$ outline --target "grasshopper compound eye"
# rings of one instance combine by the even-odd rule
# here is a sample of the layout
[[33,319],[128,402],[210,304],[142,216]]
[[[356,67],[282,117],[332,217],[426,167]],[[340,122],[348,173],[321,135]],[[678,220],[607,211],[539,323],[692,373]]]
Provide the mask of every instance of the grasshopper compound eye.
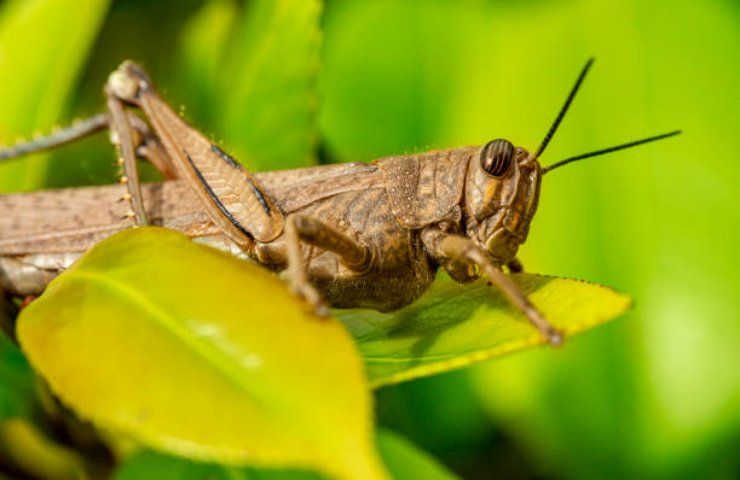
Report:
[[481,166],[488,174],[497,177],[501,176],[508,171],[511,162],[514,155],[515,149],[510,141],[502,139],[496,139],[485,145],[481,152],[480,160]]

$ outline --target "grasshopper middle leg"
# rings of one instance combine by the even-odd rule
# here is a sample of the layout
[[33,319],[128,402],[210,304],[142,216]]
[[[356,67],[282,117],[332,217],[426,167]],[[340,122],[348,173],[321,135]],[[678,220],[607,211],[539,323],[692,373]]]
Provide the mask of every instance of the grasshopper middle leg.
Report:
[[288,217],[285,231],[289,281],[294,292],[305,299],[312,305],[319,316],[329,316],[329,311],[318,292],[308,280],[301,244],[303,242],[337,254],[344,265],[352,270],[360,272],[368,268],[370,261],[370,250],[356,241],[318,220],[312,217],[296,214]]

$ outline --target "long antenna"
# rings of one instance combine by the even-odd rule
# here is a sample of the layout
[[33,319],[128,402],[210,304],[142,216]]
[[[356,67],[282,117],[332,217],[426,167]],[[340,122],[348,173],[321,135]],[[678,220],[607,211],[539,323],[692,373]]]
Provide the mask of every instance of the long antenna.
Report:
[[542,168],[542,173],[544,174],[550,171],[572,162],[617,151],[663,139],[677,135],[683,132],[680,130],[676,130],[670,132],[642,139],[623,144],[602,149],[591,152],[578,155],[556,162],[546,167]]
[[553,123],[535,154],[534,158],[539,158],[546,148],[560,124],[568,110],[586,75],[594,62],[594,58],[592,57],[587,62],[581,71],[578,77],[558,115]]

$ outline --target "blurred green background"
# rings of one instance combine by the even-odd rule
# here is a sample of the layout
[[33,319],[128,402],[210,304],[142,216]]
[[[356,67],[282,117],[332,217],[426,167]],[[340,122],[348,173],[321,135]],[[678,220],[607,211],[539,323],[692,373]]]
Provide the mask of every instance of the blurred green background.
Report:
[[[0,138],[3,142],[103,109],[101,89],[107,75],[126,57],[142,62],[170,100],[186,105],[187,117],[256,169],[287,168],[316,161],[368,160],[382,155],[478,143],[502,136],[531,149],[539,143],[587,56],[596,55],[597,63],[542,163],[679,127],[686,132],[679,138],[563,168],[545,179],[539,212],[521,256],[528,271],[579,278],[610,285],[636,297],[632,314],[573,341],[561,350],[542,349],[462,371],[380,390],[377,408],[380,422],[403,433],[467,479],[735,478],[740,469],[740,311],[738,299],[738,168],[740,145],[740,4],[731,0],[520,0],[332,0],[323,5],[320,59],[294,52],[250,52],[248,35],[259,31],[260,16],[241,2],[226,0],[116,0],[10,0],[0,6]],[[0,169],[0,189],[5,191],[114,182],[113,152],[103,137],[60,152]],[[264,132],[246,112],[261,92],[249,93],[250,69],[256,62],[282,64],[301,81],[281,86],[282,104],[304,113],[298,123],[281,124],[279,132]],[[306,24],[287,22],[277,30],[287,36]],[[57,3],[58,14],[35,8],[42,3]],[[309,59],[297,66],[289,60],[294,53]],[[254,146],[267,136],[276,140],[269,146]],[[33,84],[14,84],[14,78],[33,79]],[[304,128],[318,118],[318,129]]]

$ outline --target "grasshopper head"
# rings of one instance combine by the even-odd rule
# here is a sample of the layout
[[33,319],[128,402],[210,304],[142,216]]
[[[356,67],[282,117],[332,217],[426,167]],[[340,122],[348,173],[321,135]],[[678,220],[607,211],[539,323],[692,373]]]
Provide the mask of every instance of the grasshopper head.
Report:
[[471,157],[465,184],[466,234],[486,250],[493,261],[503,264],[513,260],[519,247],[526,239],[531,221],[537,209],[542,176],[547,173],[566,164],[674,136],[682,132],[678,130],[570,157],[542,168],[538,161],[561,123],[593,62],[590,58],[581,71],[565,102],[552,125],[535,153],[531,153],[522,148],[513,146],[511,142],[501,139],[493,140],[481,148],[477,154]]
[[467,235],[487,251],[493,260],[501,264],[513,260],[519,247],[526,239],[531,221],[537,209],[541,180],[541,168],[535,157],[523,148],[514,146],[509,140],[496,139],[483,146],[476,155],[471,157],[465,184],[466,230]]

